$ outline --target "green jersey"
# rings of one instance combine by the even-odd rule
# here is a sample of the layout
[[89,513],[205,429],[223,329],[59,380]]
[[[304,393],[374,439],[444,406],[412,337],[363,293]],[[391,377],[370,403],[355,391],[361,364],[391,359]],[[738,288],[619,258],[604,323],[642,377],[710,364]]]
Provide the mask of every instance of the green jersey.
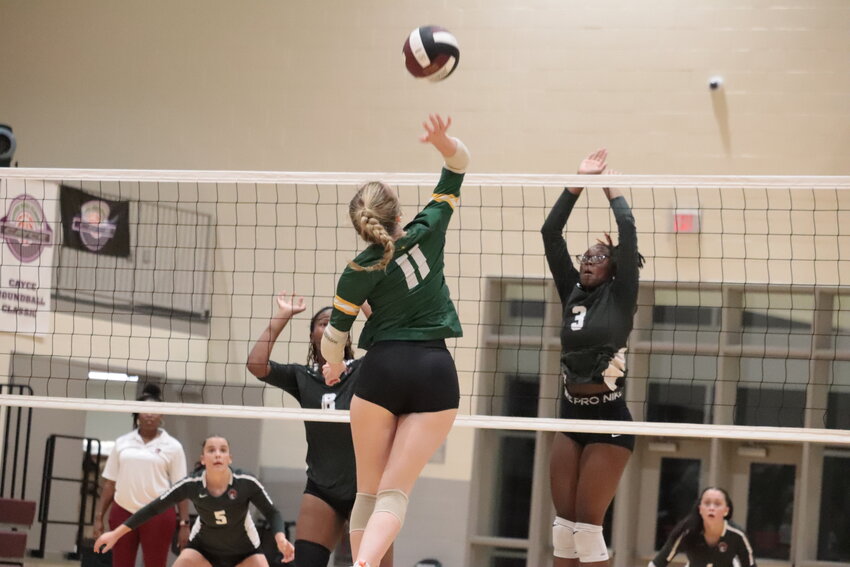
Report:
[[[422,341],[462,336],[462,329],[444,277],[444,255],[446,231],[454,209],[458,205],[461,186],[464,176],[444,168],[431,200],[415,218],[404,229],[406,234],[395,242],[395,255],[385,270],[371,271],[357,271],[348,266],[338,281],[330,325],[342,332],[349,331],[363,303],[368,300],[373,312],[360,334],[359,347],[365,349],[380,341],[395,340]],[[374,264],[382,258],[384,250],[380,245],[371,245],[355,258],[354,263],[364,267]]]

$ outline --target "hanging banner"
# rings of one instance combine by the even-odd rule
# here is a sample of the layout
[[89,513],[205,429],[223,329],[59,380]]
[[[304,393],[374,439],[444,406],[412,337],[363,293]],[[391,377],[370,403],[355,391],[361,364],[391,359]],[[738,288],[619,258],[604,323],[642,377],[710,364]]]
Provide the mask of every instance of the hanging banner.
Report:
[[51,299],[54,265],[54,253],[56,236],[55,227],[57,218],[58,184],[52,182],[0,179],[0,257],[0,331],[36,334],[44,334],[52,331]]
[[63,245],[82,251],[126,258],[130,256],[129,201],[113,201],[89,194],[79,189],[62,185],[60,189],[60,202],[63,230]]

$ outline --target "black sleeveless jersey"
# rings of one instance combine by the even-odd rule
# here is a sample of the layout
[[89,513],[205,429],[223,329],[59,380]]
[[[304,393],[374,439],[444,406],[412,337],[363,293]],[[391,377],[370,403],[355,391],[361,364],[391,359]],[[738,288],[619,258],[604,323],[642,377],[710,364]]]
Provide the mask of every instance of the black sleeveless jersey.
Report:
[[[565,189],[549,214],[541,230],[547,261],[562,303],[563,312],[561,369],[568,384],[603,383],[602,373],[607,367],[614,353],[625,347],[632,328],[637,299],[639,263],[635,222],[625,198],[618,197],[609,202],[618,226],[619,237],[616,276],[590,291],[581,288],[579,271],[574,266],[563,235],[564,228],[578,197]],[[625,376],[618,383],[622,386]]]
[[[307,443],[307,477],[331,496],[344,500],[353,500],[356,494],[356,477],[355,458],[350,424],[306,421],[304,425]],[[327,386],[319,368],[300,364],[280,364],[270,360],[271,373],[262,380],[289,393],[298,401],[302,408],[330,410],[349,410],[359,372],[360,360],[346,361],[348,369],[341,377],[341,381],[333,386]]]
[[219,497],[207,493],[205,469],[194,473],[177,482],[166,492],[131,516],[124,524],[133,529],[185,499],[191,500],[198,514],[190,533],[190,542],[195,543],[212,554],[229,556],[250,553],[260,546],[260,537],[249,513],[249,503],[253,503],[263,514],[275,533],[285,531],[282,517],[263,486],[254,476],[238,470],[231,471],[232,476],[228,488]]

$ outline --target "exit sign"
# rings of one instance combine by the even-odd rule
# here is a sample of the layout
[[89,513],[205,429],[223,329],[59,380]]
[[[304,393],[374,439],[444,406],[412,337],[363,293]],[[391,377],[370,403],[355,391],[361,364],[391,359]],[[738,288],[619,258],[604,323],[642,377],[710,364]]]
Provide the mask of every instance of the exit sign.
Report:
[[673,229],[675,233],[700,233],[700,218],[698,210],[681,210],[674,210]]

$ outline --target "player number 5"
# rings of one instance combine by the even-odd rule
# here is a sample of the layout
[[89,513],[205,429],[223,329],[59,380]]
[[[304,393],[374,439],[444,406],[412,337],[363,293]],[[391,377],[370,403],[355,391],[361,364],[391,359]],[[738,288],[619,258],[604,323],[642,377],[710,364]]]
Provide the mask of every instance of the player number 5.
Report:
[[226,512],[227,511],[223,510],[214,511],[215,521],[217,525],[223,525],[227,524]]

